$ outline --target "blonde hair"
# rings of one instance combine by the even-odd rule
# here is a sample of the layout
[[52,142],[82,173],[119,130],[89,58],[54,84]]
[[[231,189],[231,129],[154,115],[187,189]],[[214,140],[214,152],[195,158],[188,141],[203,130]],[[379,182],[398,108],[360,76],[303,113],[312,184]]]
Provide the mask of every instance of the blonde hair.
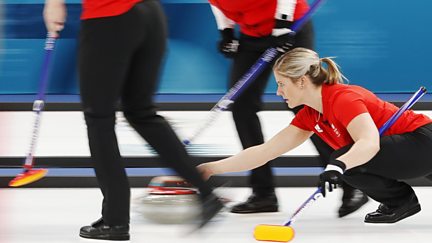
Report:
[[[273,70],[280,75],[292,79],[294,82],[304,75],[308,75],[313,83],[317,86],[324,84],[329,84],[344,83],[344,79],[347,80],[345,76],[341,72],[338,65],[333,61],[331,57],[320,58],[316,52],[305,48],[295,48],[278,58],[273,67]],[[322,62],[327,65],[327,70],[322,66]]]

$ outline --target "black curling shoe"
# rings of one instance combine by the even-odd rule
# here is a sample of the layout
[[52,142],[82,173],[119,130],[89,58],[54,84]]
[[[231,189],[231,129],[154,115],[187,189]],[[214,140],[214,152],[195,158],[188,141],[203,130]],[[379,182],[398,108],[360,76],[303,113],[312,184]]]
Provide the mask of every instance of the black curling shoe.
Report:
[[348,215],[356,211],[369,201],[368,197],[361,191],[359,189],[347,190],[344,189],[344,194],[342,200],[342,204],[339,209],[338,211],[338,215],[340,218]]
[[391,208],[383,204],[380,204],[377,210],[374,212],[367,214],[364,221],[366,223],[394,223],[413,215],[421,211],[421,207],[415,195],[410,198],[408,202],[398,207],[393,207]]
[[232,213],[237,213],[241,214],[254,213],[275,212],[278,212],[278,203],[276,195],[274,193],[267,196],[259,196],[255,194],[253,194],[248,198],[246,202],[235,205],[231,210]]
[[130,239],[129,230],[129,225],[125,225],[111,226],[105,224],[102,219],[99,219],[99,220],[95,222],[89,226],[85,226],[80,229],[80,237],[91,239],[108,240],[112,240],[125,241]]

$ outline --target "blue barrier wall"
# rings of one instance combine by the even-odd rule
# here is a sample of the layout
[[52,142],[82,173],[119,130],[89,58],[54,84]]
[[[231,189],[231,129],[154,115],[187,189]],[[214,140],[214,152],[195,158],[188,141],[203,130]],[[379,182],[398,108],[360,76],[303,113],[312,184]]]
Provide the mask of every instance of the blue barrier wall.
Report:
[[[336,56],[342,70],[352,83],[364,86],[376,92],[408,92],[416,90],[422,84],[432,89],[432,81],[429,74],[432,52],[432,32],[427,24],[432,23],[432,16],[428,12],[432,7],[432,0],[418,0],[410,3],[386,0],[381,1],[371,0],[356,1],[338,0],[327,0],[313,18],[315,24],[317,49],[322,56]],[[226,89],[226,81],[230,62],[219,55],[216,49],[218,34],[212,13],[205,0],[161,0],[168,17],[170,31],[169,35],[169,47],[158,93],[224,93]],[[3,0],[1,21],[0,64],[0,94],[19,94],[36,92],[43,55],[43,46],[45,31],[42,16],[43,0]],[[68,0],[68,20],[55,52],[55,61],[49,87],[49,93],[72,94],[78,93],[76,78],[76,39],[79,28],[80,0]],[[274,83],[270,82],[266,92],[273,93],[276,89]]]

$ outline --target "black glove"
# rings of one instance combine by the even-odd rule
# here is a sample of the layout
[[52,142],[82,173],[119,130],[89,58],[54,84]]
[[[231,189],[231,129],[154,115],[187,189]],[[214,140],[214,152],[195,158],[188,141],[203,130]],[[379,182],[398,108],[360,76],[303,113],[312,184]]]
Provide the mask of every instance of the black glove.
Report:
[[218,48],[221,53],[226,57],[230,58],[234,57],[237,52],[239,44],[239,40],[234,37],[234,30],[230,28],[223,29],[225,30],[220,31],[222,39],[219,41]]
[[329,163],[325,169],[325,171],[320,174],[319,179],[319,186],[321,187],[323,196],[324,198],[326,195],[326,183],[330,184],[329,185],[328,188],[329,192],[332,192],[334,188],[337,188],[337,185],[341,185],[343,181],[342,180],[342,175],[346,169],[346,165],[341,161],[334,159],[329,162]]
[[280,20],[276,20],[275,26],[272,32],[272,43],[273,47],[277,49],[279,52],[284,53],[292,49],[295,43],[295,32],[293,32],[290,28],[292,22]]

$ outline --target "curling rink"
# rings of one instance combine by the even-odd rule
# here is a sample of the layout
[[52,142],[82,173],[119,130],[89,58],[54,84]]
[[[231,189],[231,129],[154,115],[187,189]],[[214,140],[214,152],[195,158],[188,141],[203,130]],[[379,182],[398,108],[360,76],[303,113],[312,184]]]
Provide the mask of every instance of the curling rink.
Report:
[[[42,118],[39,138],[36,151],[36,156],[59,156],[63,157],[70,156],[90,156],[85,124],[82,112],[74,111],[70,112],[66,111],[47,111],[42,113]],[[241,147],[235,129],[230,112],[222,112],[215,122],[202,132],[187,148],[192,154],[218,155],[223,156],[232,155],[240,151]],[[0,112],[0,121],[6,121],[7,127],[0,128],[4,137],[1,142],[4,148],[0,149],[0,156],[19,157],[27,153],[29,141],[29,136],[32,132],[32,127],[34,116],[32,112],[9,111],[11,112]],[[116,131],[121,152],[123,156],[150,156],[152,152],[146,144],[127,123],[121,112],[118,111]],[[180,138],[185,139],[192,135],[206,120],[209,111],[163,111],[158,113],[163,115],[171,124]],[[289,124],[294,116],[290,111],[264,111],[259,113],[265,137],[269,138]],[[308,142],[289,153],[291,155],[316,155],[312,143]]]
[[[101,241],[83,239],[78,236],[79,228],[99,218],[101,195],[98,189],[0,189],[0,243],[50,243],[97,242]],[[300,243],[328,242],[373,243],[388,243],[429,242],[432,237],[432,189],[423,187],[416,187],[416,191],[422,206],[422,211],[416,215],[394,224],[388,225],[372,225],[363,223],[364,214],[375,210],[378,204],[371,201],[358,211],[342,219],[336,218],[336,210],[340,203],[340,191],[331,194],[326,198],[321,198],[304,211],[293,225],[296,235],[291,242]],[[278,188],[277,192],[282,212],[248,215],[241,215],[224,212],[214,220],[214,222],[202,230],[191,235],[191,225],[172,225],[156,224],[145,219],[139,212],[140,206],[136,199],[144,195],[145,189],[132,189],[131,242],[174,243],[237,243],[256,242],[252,234],[254,227],[258,224],[283,224],[295,210],[316,188]],[[218,191],[222,196],[229,197],[234,201],[240,202],[248,196],[249,190],[245,188],[225,188]]]
[[[87,139],[86,128],[82,112],[75,111],[71,112],[61,111],[47,111],[43,112],[39,136],[35,153],[35,157],[67,157],[90,156]],[[193,155],[227,156],[235,154],[242,150],[232,119],[231,112],[222,112],[216,120],[195,139],[187,149]],[[0,157],[22,157],[27,153],[34,119],[32,112],[10,111],[0,113],[0,120],[7,126],[1,126],[0,131],[2,135]],[[147,145],[126,122],[121,112],[118,112],[116,130],[121,154],[125,157],[134,156],[149,156],[154,155]],[[163,111],[158,113],[163,115],[170,123],[181,140],[185,139],[192,135],[207,119],[209,111]],[[282,129],[289,125],[294,116],[291,111],[264,111],[257,113],[262,123],[262,128],[265,139],[269,139]],[[310,141],[306,142],[284,155],[299,156],[315,156],[317,152]],[[420,110],[416,113],[422,113],[432,118],[432,111]]]
[[[78,237],[79,228],[92,222],[100,217],[101,203],[101,194],[98,188],[0,188],[0,243],[41,243],[102,242]],[[395,224],[387,225],[375,225],[363,223],[365,214],[376,210],[378,203],[372,200],[357,212],[342,219],[337,218],[336,212],[340,204],[341,190],[331,194],[326,198],[322,198],[308,208],[304,212],[293,225],[296,234],[292,242],[298,243],[305,242],[312,243],[316,242],[385,243],[429,242],[432,237],[432,187],[415,187],[423,210],[418,214]],[[158,224],[145,219],[139,211],[143,208],[138,199],[146,194],[145,184],[140,188],[132,188],[131,227],[131,242],[172,243],[193,243],[230,242],[234,243],[257,242],[253,237],[253,228],[259,224],[283,224],[298,207],[316,190],[312,187],[281,187],[277,189],[281,212],[273,213],[242,215],[234,214],[224,211],[209,226],[198,232],[191,233],[192,225],[174,225]],[[36,156],[53,157],[72,157],[89,156],[84,120],[81,112],[44,112]],[[203,133],[188,150],[193,154],[228,156],[239,152],[240,148],[229,111],[225,112],[216,123]],[[0,118],[9,122],[8,128],[2,127],[2,146],[0,157],[22,157],[27,151],[33,121],[31,112],[0,112]],[[151,156],[152,152],[145,143],[130,129],[119,112],[117,131],[121,151],[124,156]],[[160,112],[166,116],[181,137],[187,137],[205,118],[206,112],[166,112]],[[266,140],[290,123],[293,116],[289,111],[265,111],[260,113]],[[231,187],[218,189],[220,195],[231,200],[228,206],[246,199],[250,192],[248,188]],[[284,156],[316,156],[317,153],[309,141]],[[91,169],[78,170],[69,168],[63,168],[64,173],[71,171],[77,174],[70,180],[78,180]],[[4,176],[12,176],[21,170],[3,165],[0,174]],[[48,177],[60,173],[53,169],[49,172]],[[432,111],[416,111],[431,116]]]

